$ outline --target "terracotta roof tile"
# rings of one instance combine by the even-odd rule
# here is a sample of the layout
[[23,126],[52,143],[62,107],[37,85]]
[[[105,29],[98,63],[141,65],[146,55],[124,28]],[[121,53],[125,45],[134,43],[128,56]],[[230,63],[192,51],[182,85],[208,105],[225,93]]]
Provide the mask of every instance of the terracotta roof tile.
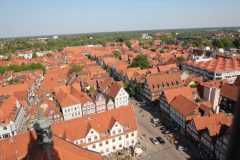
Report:
[[198,104],[197,104],[192,101],[181,95],[177,96],[170,104],[170,106],[174,108],[176,110],[181,114],[186,117],[195,115],[196,113],[196,109],[198,108]]
[[[110,131],[113,121],[113,120],[118,122],[119,123],[124,127],[129,127],[129,129],[125,131],[128,132],[136,130],[137,130],[137,125],[134,113],[133,108],[129,106],[125,106],[125,107],[118,108],[110,111],[92,115],[90,116],[85,116],[67,121],[61,122],[58,123],[53,125],[53,133],[55,133],[58,135],[63,135],[65,131],[67,133],[67,137],[66,138],[72,141],[77,140],[83,138],[85,138],[90,128],[93,128],[96,132],[100,133],[100,134],[104,132],[109,134],[109,129]],[[79,128],[79,130],[72,130],[72,128]],[[81,128],[78,127],[81,126]]]

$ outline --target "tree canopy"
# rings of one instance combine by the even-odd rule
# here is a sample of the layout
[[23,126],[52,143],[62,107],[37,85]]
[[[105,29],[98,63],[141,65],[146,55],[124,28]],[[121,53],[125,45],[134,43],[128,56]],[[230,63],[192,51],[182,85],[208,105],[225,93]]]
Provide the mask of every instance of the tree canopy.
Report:
[[81,67],[77,65],[73,65],[70,69],[68,73],[70,74],[79,72],[83,69]]
[[46,69],[42,64],[38,63],[33,63],[29,64],[17,65],[1,66],[0,69],[0,74],[6,73],[4,72],[6,71],[10,71],[17,72],[29,70],[41,69],[43,72],[44,74],[46,71]]
[[178,57],[176,58],[178,62],[182,63],[186,61],[187,60],[183,57]]
[[236,42],[237,40],[231,37],[225,37],[223,38],[217,38],[212,41],[212,45],[215,47],[222,48],[239,47],[239,46]]
[[116,50],[113,52],[113,53],[116,58],[121,60],[121,55],[120,51]]
[[133,61],[131,65],[128,67],[140,67],[142,69],[147,69],[151,67],[146,55],[141,54],[137,56],[136,56]]

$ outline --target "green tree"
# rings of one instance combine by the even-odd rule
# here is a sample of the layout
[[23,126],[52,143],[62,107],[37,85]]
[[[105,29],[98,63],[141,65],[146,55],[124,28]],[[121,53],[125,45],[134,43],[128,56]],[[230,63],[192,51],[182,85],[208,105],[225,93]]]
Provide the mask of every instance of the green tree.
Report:
[[68,73],[70,74],[80,72],[82,70],[80,66],[76,65],[73,65],[70,69]]
[[130,41],[126,41],[126,44],[128,48],[131,48],[131,42]]
[[129,83],[125,81],[124,84],[124,88],[127,89],[129,85]]
[[153,46],[154,42],[153,40],[149,40],[148,43],[150,47]]
[[10,65],[6,67],[2,67],[1,65],[0,69],[0,73],[2,74],[6,72],[4,71],[10,71],[17,72],[29,70],[41,69],[43,72],[44,74],[46,71],[46,69],[42,64],[38,63],[31,63],[31,64],[15,65]]
[[224,46],[224,45],[220,39],[214,39],[212,42],[212,44],[214,47],[223,48]]
[[183,57],[178,57],[176,58],[178,62],[182,63],[186,61],[187,60]]
[[239,48],[240,46],[240,40],[236,39],[235,39],[233,43],[236,48]]
[[151,67],[146,55],[141,54],[137,56],[136,56],[133,61],[131,65],[128,67],[140,67],[142,69],[147,69]]
[[32,58],[37,58],[37,55],[35,51],[32,53]]
[[113,52],[113,54],[116,58],[121,60],[121,55],[120,51],[116,50]]
[[51,57],[54,56],[50,53],[47,53],[46,55],[47,57]]

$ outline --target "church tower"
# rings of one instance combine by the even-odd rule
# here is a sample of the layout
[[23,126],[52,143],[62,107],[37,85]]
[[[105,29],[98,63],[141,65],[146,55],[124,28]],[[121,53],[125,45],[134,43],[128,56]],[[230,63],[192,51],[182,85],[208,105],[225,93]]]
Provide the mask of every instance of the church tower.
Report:
[[39,144],[44,151],[44,149],[47,151],[48,159],[49,160],[53,159],[51,157],[50,148],[53,147],[54,143],[53,144],[53,139],[51,127],[52,123],[45,117],[43,116],[42,111],[40,107],[39,100],[37,96],[36,97],[36,101],[38,109],[38,119],[36,123],[34,125],[34,129],[36,133],[37,137],[38,144]]

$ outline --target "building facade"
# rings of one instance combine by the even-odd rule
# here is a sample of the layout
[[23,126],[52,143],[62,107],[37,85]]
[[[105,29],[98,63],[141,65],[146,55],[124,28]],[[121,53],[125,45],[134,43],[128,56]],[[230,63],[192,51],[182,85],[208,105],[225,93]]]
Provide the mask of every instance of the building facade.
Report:
[[0,121],[1,119],[0,128],[0,139],[2,139],[10,137],[18,134],[22,131],[24,122],[24,111],[23,107],[15,97],[11,96],[9,97],[4,97],[5,100],[2,103],[0,107]]
[[[53,126],[53,132],[62,137],[73,143],[82,147],[102,154],[103,155],[107,155],[131,146],[134,146],[137,142],[137,125],[135,117],[133,108],[129,106],[124,106],[126,107],[122,107],[97,114],[86,116],[68,121],[58,123]],[[76,128],[73,131],[72,127]]]

